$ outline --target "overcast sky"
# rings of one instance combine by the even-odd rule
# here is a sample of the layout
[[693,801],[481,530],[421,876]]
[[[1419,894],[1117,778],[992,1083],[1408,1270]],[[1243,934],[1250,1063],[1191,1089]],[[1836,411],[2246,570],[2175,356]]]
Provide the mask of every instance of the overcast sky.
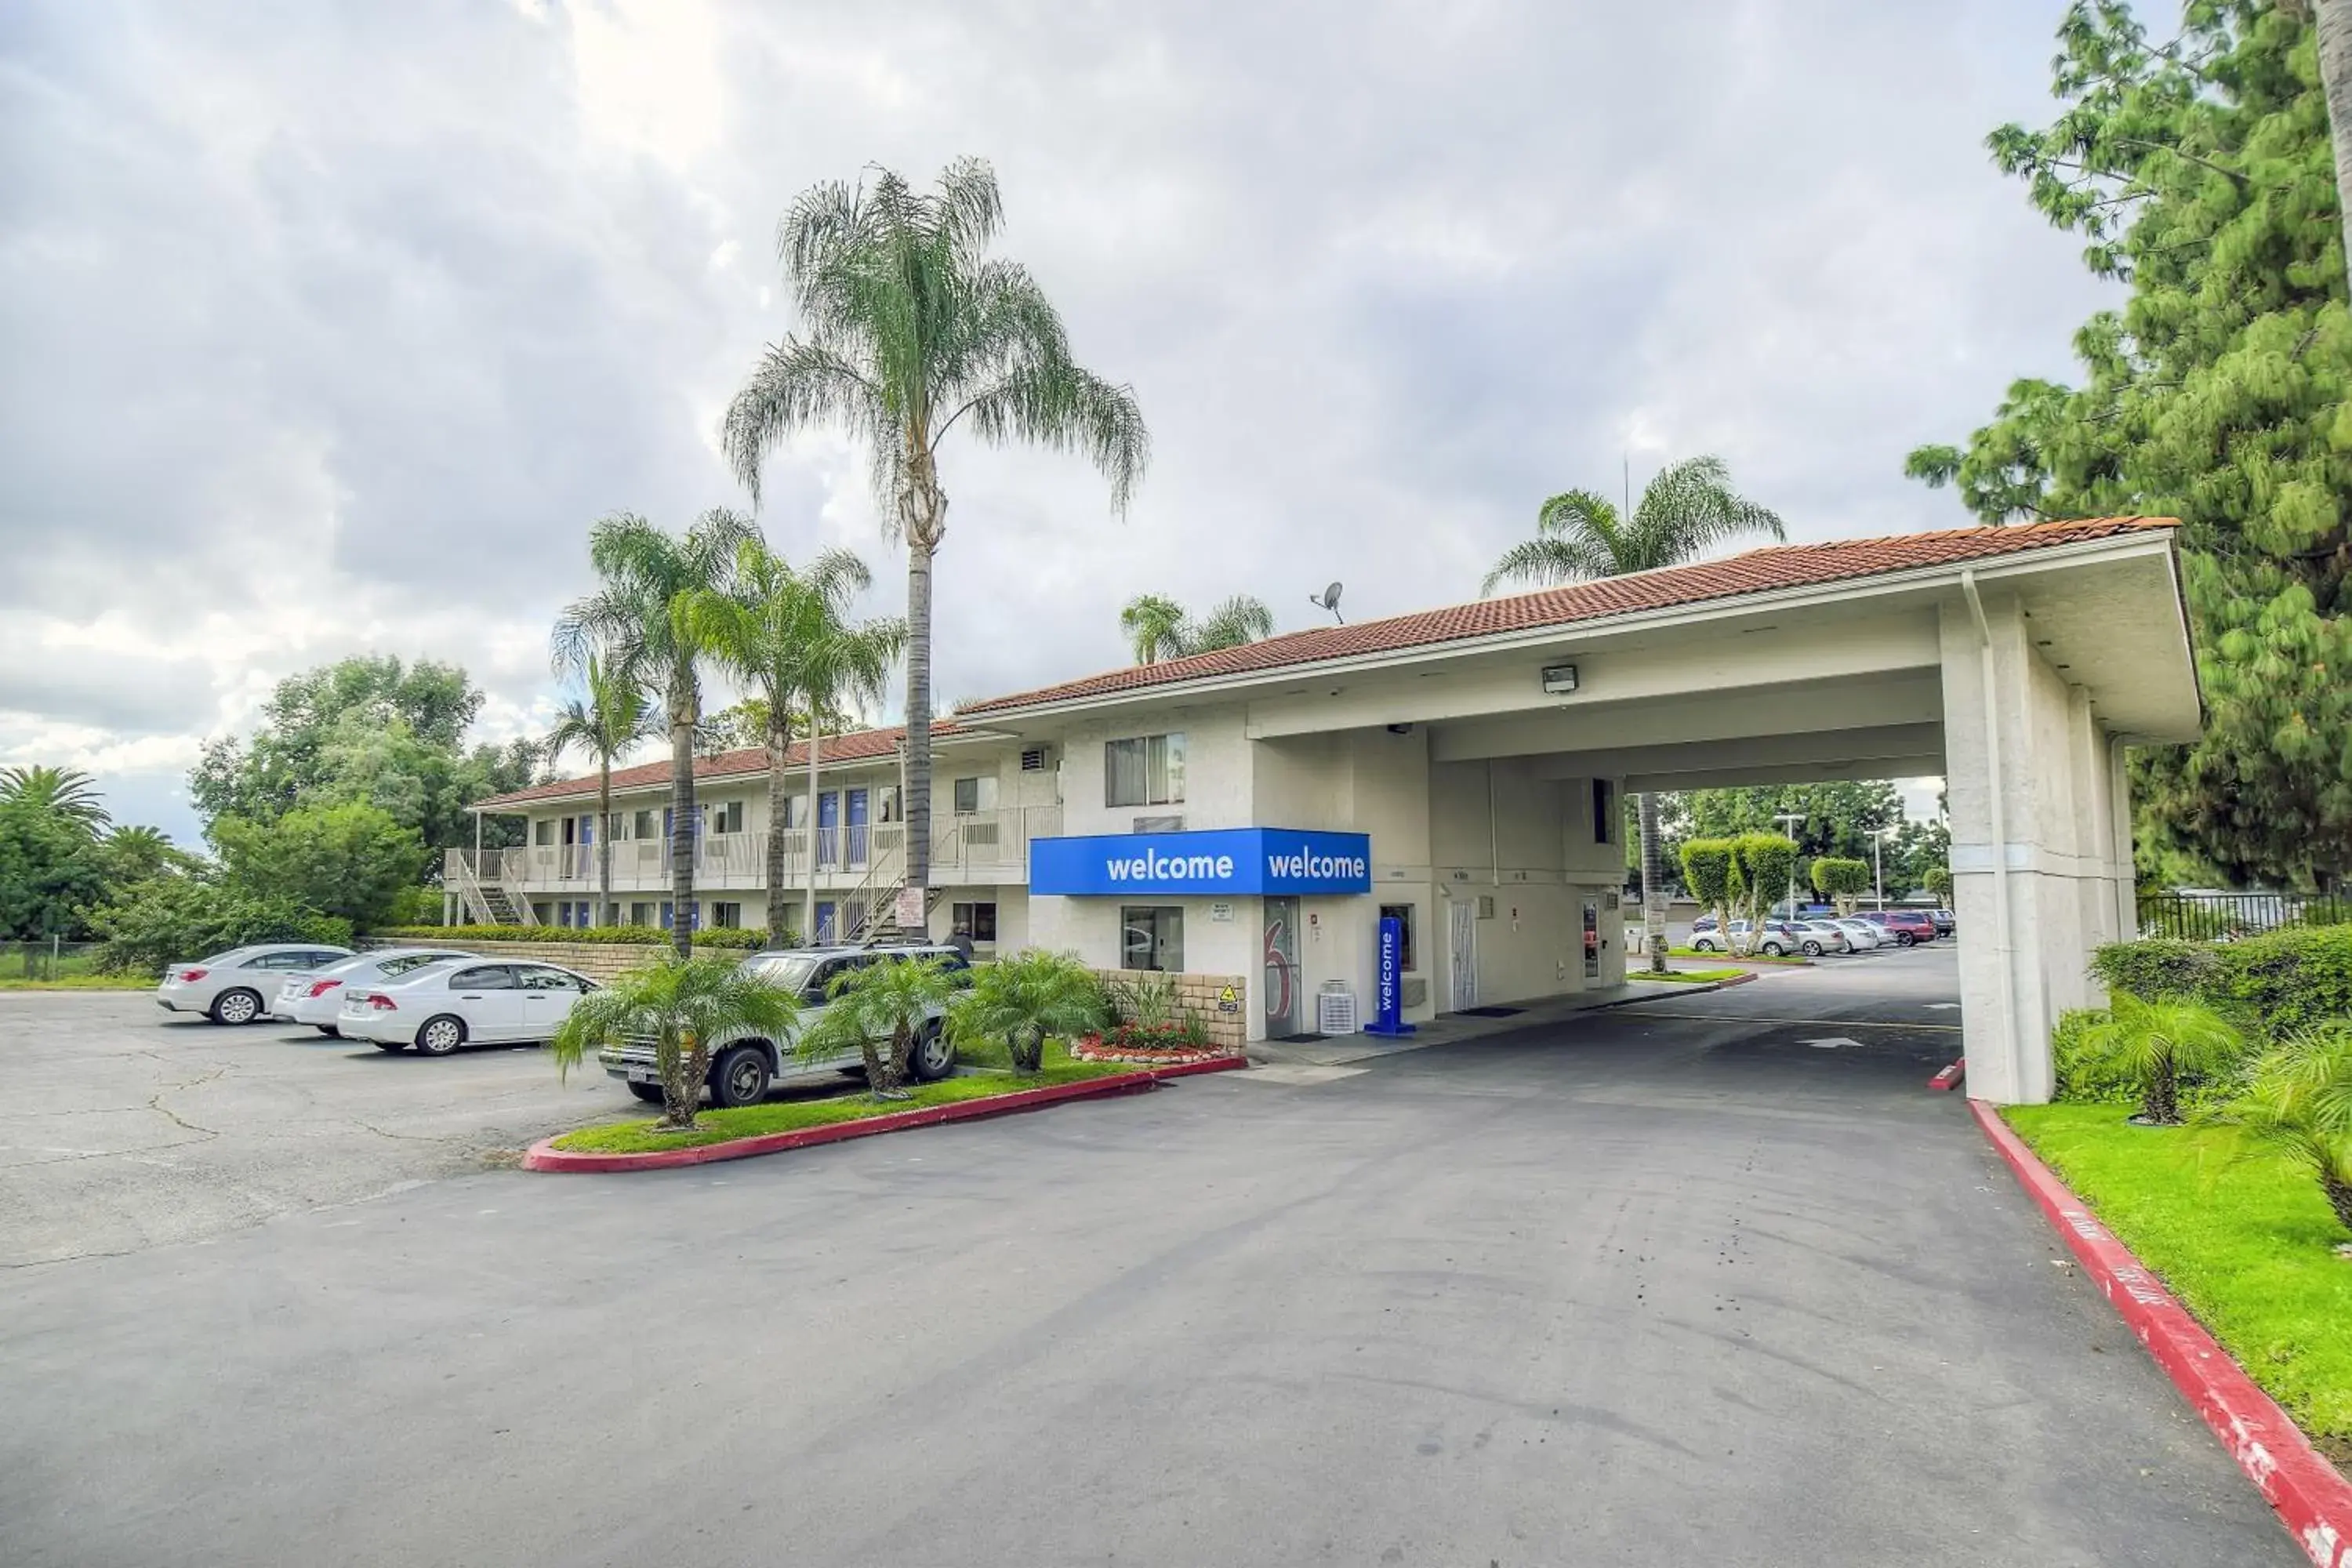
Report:
[[[1708,451],[1808,539],[1961,524],[1958,503],[1900,477],[1912,445],[1965,435],[2018,374],[2066,374],[2068,336],[2103,295],[1981,150],[1994,124],[2044,116],[2059,0],[1328,3],[728,5],[715,0],[34,1],[0,11],[0,761],[75,764],[96,773],[118,815],[197,837],[182,783],[204,736],[241,729],[281,676],[355,650],[458,660],[488,692],[485,737],[538,729],[550,704],[548,621],[589,584],[583,537],[596,516],[627,508],[676,526],[709,506],[746,504],[715,450],[718,414],[761,345],[791,329],[772,251],[774,221],[797,191],[879,161],[921,180],[961,153],[994,162],[1009,209],[1003,252],[1028,264],[1060,306],[1082,362],[1136,388],[1154,437],[1153,468],[1124,522],[1081,461],[950,444],[937,628],[942,700],[1020,689],[1125,661],[1115,610],[1136,592],[1264,597],[1287,629],[1316,619],[1306,595],[1339,577],[1352,619],[1463,599],[1547,494]],[[847,543],[877,566],[876,611],[903,605],[903,558],[880,542],[861,457],[838,438],[814,436],[771,461],[761,525],[789,554]]]

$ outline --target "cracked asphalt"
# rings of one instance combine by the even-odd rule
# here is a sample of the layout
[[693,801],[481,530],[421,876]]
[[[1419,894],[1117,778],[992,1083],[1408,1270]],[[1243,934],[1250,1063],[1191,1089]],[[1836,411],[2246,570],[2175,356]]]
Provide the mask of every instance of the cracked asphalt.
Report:
[[[16,1269],[0,1323],[0,1562],[11,1568],[435,1568],[443,1564],[709,1568],[781,1562],[907,1568],[1293,1563],[1684,1568],[1694,1563],[1831,1568],[2290,1568],[2304,1558],[2255,1491],[2125,1329],[1951,1097],[1923,1087],[1952,1052],[1949,952],[1874,958],[1347,1065],[1186,1078],[1154,1092],[724,1164],[613,1177],[465,1169],[461,1151],[562,1101],[536,1054],[378,1063],[280,1038],[125,1028],[80,1068],[152,1142],[185,1136],[148,1098],[200,1128],[234,1125],[272,1195],[453,1166],[451,1178],[180,1246]],[[323,1136],[357,1116],[428,1144]],[[288,1168],[332,1145],[341,1176]],[[186,1173],[143,1171],[165,1202]],[[160,1156],[203,1162],[226,1136]],[[320,1130],[278,1149],[272,1122]]]
[[635,1104],[600,1072],[573,1073],[567,1087],[540,1049],[488,1047],[435,1060],[327,1038],[313,1030],[268,1023],[228,1028],[163,1014],[145,993],[0,994],[0,1268],[129,1252],[157,1245],[206,1239],[292,1212],[361,1199],[409,1184],[479,1169],[486,1155]]

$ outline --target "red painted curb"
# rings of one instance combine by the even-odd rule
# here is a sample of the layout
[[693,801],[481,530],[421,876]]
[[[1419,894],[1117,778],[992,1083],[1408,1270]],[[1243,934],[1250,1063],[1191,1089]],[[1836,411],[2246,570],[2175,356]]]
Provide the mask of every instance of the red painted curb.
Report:
[[797,1148],[876,1135],[914,1127],[1010,1114],[1059,1102],[1149,1090],[1163,1079],[1246,1068],[1246,1058],[1236,1057],[1112,1075],[854,1121],[690,1147],[644,1153],[615,1153],[557,1150],[551,1138],[534,1143],[523,1157],[522,1167],[530,1171],[599,1173],[681,1167],[761,1155]]
[[2100,1224],[2083,1202],[1983,1100],[1970,1100],[1971,1110],[1984,1133],[2124,1320],[2236,1460],[2317,1568],[2352,1568],[2352,1486],[2312,1446],[2298,1427],[2122,1243]]
[[1931,1090],[1948,1091],[1956,1088],[1965,1076],[1965,1060],[1953,1063],[1939,1070],[1927,1080],[1927,1086]]

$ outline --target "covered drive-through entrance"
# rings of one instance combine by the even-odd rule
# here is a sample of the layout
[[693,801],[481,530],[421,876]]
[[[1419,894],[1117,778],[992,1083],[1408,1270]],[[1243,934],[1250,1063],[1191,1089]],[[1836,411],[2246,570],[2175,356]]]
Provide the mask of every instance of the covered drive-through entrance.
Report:
[[[2053,1088],[2048,1034],[2060,1010],[2095,1001],[2089,954],[2134,924],[2126,748],[2193,739],[2201,717],[2169,523],[2124,518],[1776,547],[1733,558],[1284,637],[965,707],[963,721],[1058,746],[1070,832],[1145,845],[1136,865],[1181,864],[1187,843],[1236,827],[1323,835],[1361,845],[1366,875],[1299,890],[1255,881],[1234,901],[1131,881],[1114,890],[1038,878],[1049,840],[1033,847],[1032,939],[1090,954],[1113,949],[1121,925],[1181,931],[1181,968],[1250,976],[1254,1038],[1332,980],[1370,994],[1379,920],[1388,914],[1410,926],[1408,1000],[1420,1015],[1622,983],[1622,795],[1725,784],[1942,775],[1948,782],[1969,1090],[2000,1101],[2043,1100]],[[1177,758],[1147,803],[1122,796],[1118,757]]]

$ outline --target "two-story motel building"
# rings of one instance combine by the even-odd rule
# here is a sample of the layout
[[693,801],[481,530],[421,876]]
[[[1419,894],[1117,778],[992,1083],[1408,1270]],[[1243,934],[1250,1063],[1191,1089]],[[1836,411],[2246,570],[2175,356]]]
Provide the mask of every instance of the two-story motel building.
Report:
[[[935,729],[930,934],[963,933],[982,954],[1036,945],[1074,952],[1094,965],[1244,975],[1251,1039],[1314,1028],[1314,996],[1327,980],[1370,997],[1379,920],[1402,921],[1407,1018],[1622,984],[1623,793],[1742,784],[1945,775],[1951,814],[1965,1037],[1971,1091],[1999,1100],[2039,1100],[2051,1093],[2048,1029],[2061,1009],[2093,1000],[2089,952],[2135,926],[2124,747],[2193,739],[2202,718],[2169,523],[2118,519],[1775,547],[1721,561],[1300,633],[967,705]],[[667,762],[616,772],[612,909],[596,910],[595,778],[569,779],[481,803],[477,810],[528,817],[525,847],[450,857],[451,914],[564,924],[771,925],[796,935],[813,855],[819,940],[853,939],[890,918],[905,868],[901,732],[879,729],[823,742],[814,804],[795,746],[786,820],[770,824],[764,754],[733,752],[698,763],[697,910],[668,907]],[[767,834],[784,834],[789,887],[764,886]]]

